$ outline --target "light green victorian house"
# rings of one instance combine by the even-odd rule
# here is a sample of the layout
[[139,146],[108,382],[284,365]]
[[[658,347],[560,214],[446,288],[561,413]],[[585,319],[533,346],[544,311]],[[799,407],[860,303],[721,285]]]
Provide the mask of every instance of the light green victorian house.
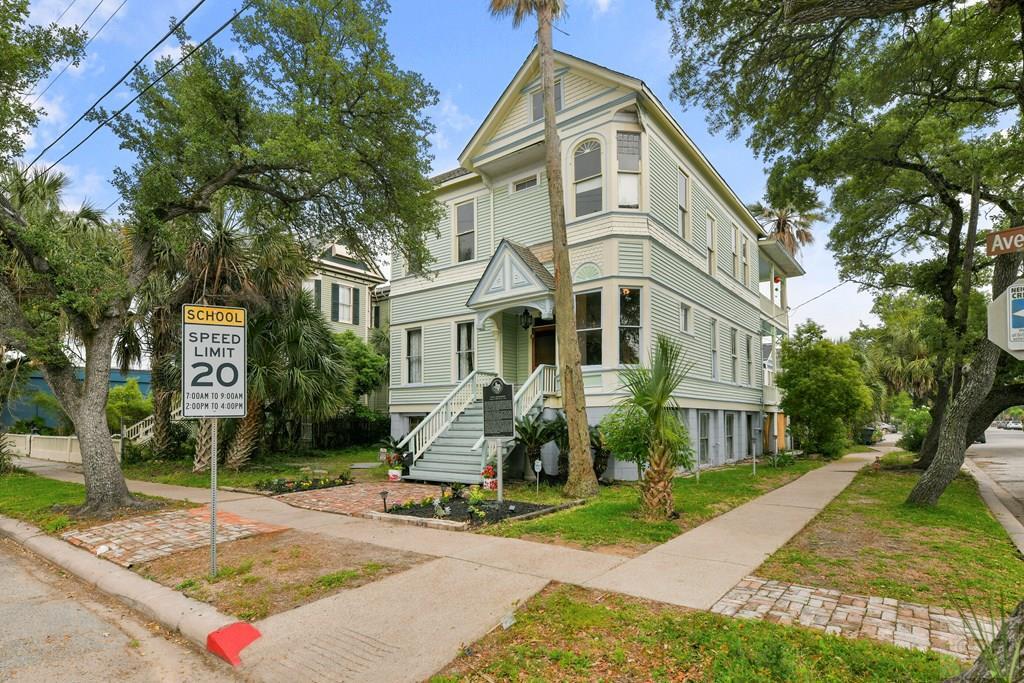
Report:
[[[679,339],[691,367],[677,400],[702,466],[721,464],[783,445],[786,428],[773,380],[773,353],[779,337],[787,333],[786,279],[804,274],[801,265],[779,244],[768,238],[740,200],[643,81],[560,52],[556,54],[556,105],[562,150],[567,228],[589,421],[595,424],[623,398],[618,374],[623,366],[646,361],[657,333]],[[436,177],[437,199],[446,208],[436,236],[427,242],[434,259],[430,278],[407,276],[399,256],[392,260],[390,409],[394,437],[405,437],[414,458],[410,480],[478,482],[484,456],[479,389],[496,374],[515,385],[517,414],[560,409],[553,313],[553,278],[537,51],[525,61],[459,157],[460,167]],[[637,478],[635,465],[612,461],[608,475],[622,479]],[[551,474],[557,470],[557,453],[552,443],[545,450],[544,469]]]

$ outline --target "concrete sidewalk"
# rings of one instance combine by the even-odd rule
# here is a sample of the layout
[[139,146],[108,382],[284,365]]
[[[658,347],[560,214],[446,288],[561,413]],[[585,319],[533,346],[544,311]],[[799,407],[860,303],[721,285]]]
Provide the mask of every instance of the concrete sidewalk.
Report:
[[584,586],[700,609],[708,609],[745,577],[753,573],[769,555],[782,546],[797,533],[852,481],[857,472],[876,457],[877,453],[851,455],[812,471],[794,481],[719,516],[587,582]]

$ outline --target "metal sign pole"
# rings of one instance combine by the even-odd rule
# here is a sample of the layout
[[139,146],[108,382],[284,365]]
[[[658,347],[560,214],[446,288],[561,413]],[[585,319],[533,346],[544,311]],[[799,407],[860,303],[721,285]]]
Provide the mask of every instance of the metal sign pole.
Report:
[[503,458],[500,452],[500,441],[496,440],[492,440],[492,452],[495,456],[497,469],[497,501],[500,506],[503,502]]
[[218,418],[210,418],[210,436],[211,440],[210,453],[211,491],[210,524],[210,574],[211,578],[217,577],[217,467],[218,463],[217,446],[218,439],[217,432]]

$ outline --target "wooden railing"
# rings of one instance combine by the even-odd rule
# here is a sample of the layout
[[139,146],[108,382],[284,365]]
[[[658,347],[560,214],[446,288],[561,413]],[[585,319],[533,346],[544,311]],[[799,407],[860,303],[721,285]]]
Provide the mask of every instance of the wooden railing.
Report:
[[558,374],[556,366],[543,364],[537,366],[526,381],[516,393],[514,401],[514,413],[517,419],[526,415],[544,397],[558,394]]
[[429,414],[404,438],[400,441],[397,447],[411,453],[414,461],[421,457],[426,450],[479,395],[482,387],[496,377],[495,373],[474,371],[459,383],[438,405],[433,411]]
[[[132,441],[137,444],[142,444],[147,442],[152,439],[155,420],[155,416],[151,415],[142,420],[126,428],[124,432],[124,438]],[[181,419],[181,409],[180,406],[171,411],[171,419],[176,421]]]

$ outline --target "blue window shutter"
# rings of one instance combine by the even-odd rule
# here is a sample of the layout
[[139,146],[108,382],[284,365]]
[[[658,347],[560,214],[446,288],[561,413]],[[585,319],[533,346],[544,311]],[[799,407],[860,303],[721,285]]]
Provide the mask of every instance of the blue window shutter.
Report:
[[361,289],[358,287],[352,287],[352,321],[353,325],[360,325],[360,295]]
[[331,288],[331,320],[335,322],[339,322],[339,285],[336,283],[332,283]]

